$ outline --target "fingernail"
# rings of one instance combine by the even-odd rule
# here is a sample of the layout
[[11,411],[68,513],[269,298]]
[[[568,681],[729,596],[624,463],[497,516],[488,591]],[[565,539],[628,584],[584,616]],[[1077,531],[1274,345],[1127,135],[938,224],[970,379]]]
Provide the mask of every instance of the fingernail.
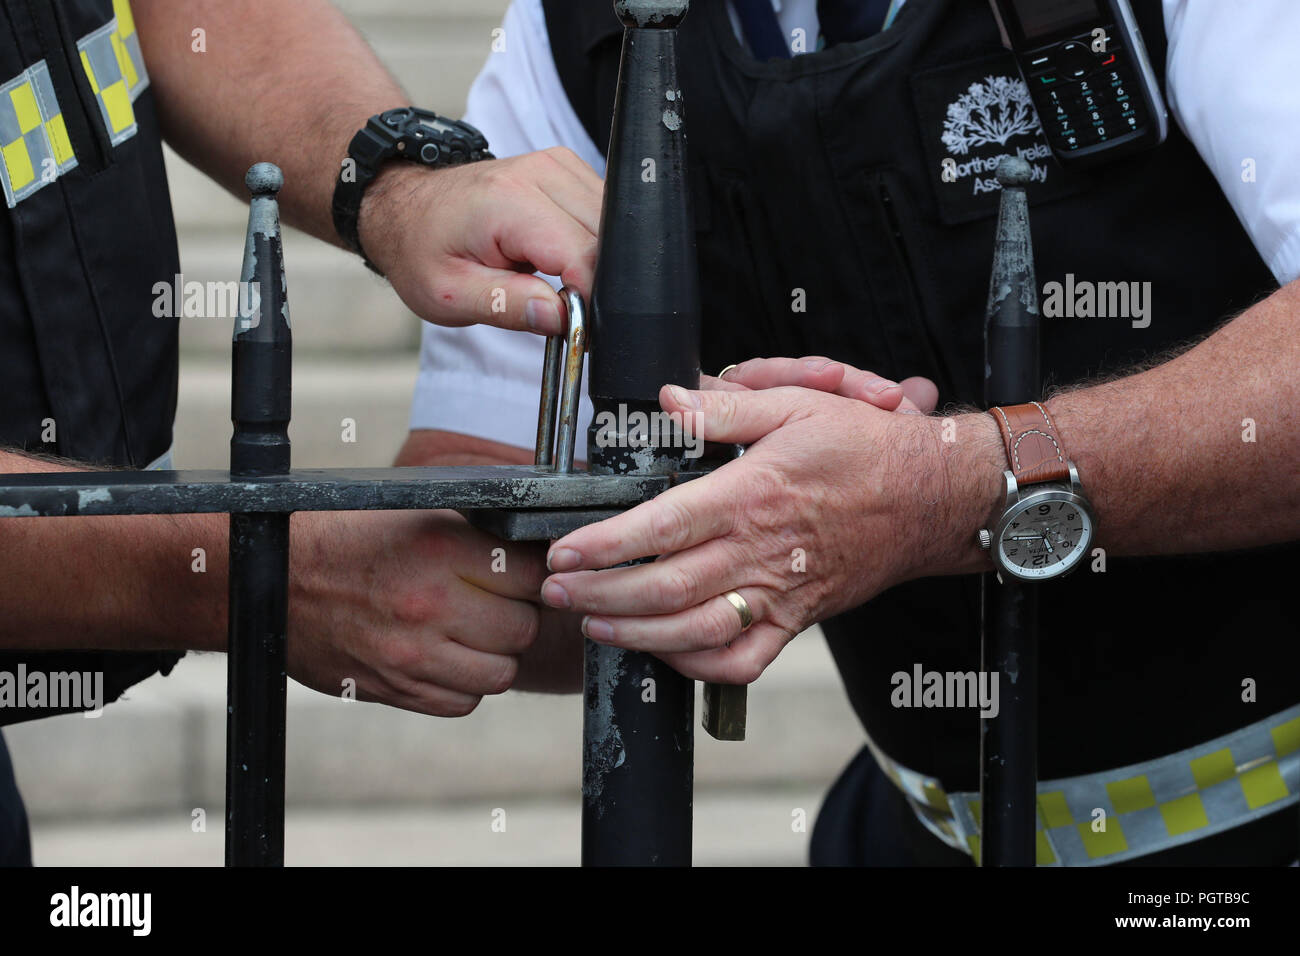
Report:
[[548,335],[557,335],[561,332],[559,311],[556,303],[547,299],[531,298],[525,304],[524,315],[527,326],[536,333]]
[[583,618],[581,625],[582,633],[591,640],[602,642],[610,641],[613,637],[613,629],[609,622],[588,616]]
[[832,360],[820,359],[816,359],[805,362],[806,367],[814,371],[821,371],[836,363]]
[[676,404],[697,408],[701,408],[701,402],[698,394],[688,391],[677,386],[669,386],[669,392]]
[[567,548],[558,548],[549,553],[547,559],[548,570],[555,572],[560,572],[574,570],[580,567],[582,562],[582,555],[575,550]]
[[567,608],[571,606],[571,601],[565,589],[555,582],[549,581],[543,585],[541,593],[542,600],[550,607],[559,608]]
[[867,383],[866,388],[870,391],[878,393],[900,388],[900,385],[890,380],[882,378],[878,378]]

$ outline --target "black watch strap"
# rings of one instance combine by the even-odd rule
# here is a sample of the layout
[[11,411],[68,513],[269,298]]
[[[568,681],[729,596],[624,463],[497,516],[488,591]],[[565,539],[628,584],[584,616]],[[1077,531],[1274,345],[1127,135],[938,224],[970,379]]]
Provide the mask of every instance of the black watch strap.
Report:
[[387,111],[372,117],[350,142],[347,159],[342,163],[333,198],[332,213],[336,231],[347,246],[363,258],[372,270],[380,272],[365,255],[359,236],[359,213],[365,191],[378,175],[384,163],[398,158],[434,168],[494,158],[483,135],[469,123],[442,117],[430,111],[407,107]]

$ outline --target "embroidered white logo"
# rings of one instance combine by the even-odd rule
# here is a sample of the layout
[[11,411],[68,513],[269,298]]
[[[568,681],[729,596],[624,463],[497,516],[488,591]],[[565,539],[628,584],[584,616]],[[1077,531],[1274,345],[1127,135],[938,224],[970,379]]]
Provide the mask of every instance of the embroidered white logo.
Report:
[[949,170],[950,182],[972,177],[972,195],[1000,190],[994,174],[999,160],[1009,152],[971,154],[982,147],[1006,147],[1015,137],[1032,137],[1039,141],[1030,146],[1014,146],[1014,154],[1032,164],[1032,182],[1047,182],[1048,164],[1039,161],[1050,157],[1050,150],[1043,138],[1041,126],[1025,83],[1019,77],[987,75],[983,80],[971,83],[967,90],[947,107],[941,141],[949,153],[970,158]]
[[995,143],[1004,147],[1013,136],[1037,134],[1041,128],[1026,86],[1022,79],[1003,76],[986,76],[983,82],[974,82],[947,110],[942,141],[951,153],[965,156],[971,148]]

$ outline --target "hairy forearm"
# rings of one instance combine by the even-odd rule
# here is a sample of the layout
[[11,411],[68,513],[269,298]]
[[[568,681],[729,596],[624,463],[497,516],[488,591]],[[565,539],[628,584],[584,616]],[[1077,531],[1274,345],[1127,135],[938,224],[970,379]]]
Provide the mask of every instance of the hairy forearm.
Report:
[[[1046,400],[1068,454],[1074,461],[1097,518],[1097,545],[1113,555],[1177,554],[1249,548],[1300,539],[1300,305],[1300,282],[1292,283],[1228,323],[1197,345],[1152,368],[1104,383],[1065,390]],[[945,463],[933,486],[951,491],[957,500],[946,508],[950,571],[987,569],[988,557],[973,546],[975,531],[1000,501],[1001,483],[986,480],[990,469],[1006,469],[1005,454],[991,437],[997,434],[990,418],[983,413],[954,418],[955,433],[978,438],[939,446]]]
[[1254,547],[1300,538],[1300,310],[1300,282],[1294,282],[1258,304],[1185,353],[1150,370],[1106,384],[1065,392],[1047,402],[1078,468],[1098,517],[1098,544],[1118,554],[1184,553]]
[[[226,626],[226,562],[228,531],[224,515],[28,518],[0,518],[0,577],[14,584],[0,594],[0,649],[109,649],[113,650],[216,649],[224,646]],[[75,466],[38,460],[10,452],[0,452],[0,473],[78,471]],[[196,565],[195,548],[204,550],[202,565]]]
[[[280,196],[285,221],[337,245],[330,212],[334,183],[351,138],[373,114],[408,103],[406,95],[345,17],[326,0],[134,0],[133,7],[166,138],[185,158],[244,199],[243,175],[254,162],[273,161],[285,172],[285,186]],[[205,31],[206,52],[194,51],[194,30]]]
[[534,457],[532,451],[472,435],[432,429],[416,429],[411,431],[395,462],[398,467],[421,466],[519,465],[533,463]]

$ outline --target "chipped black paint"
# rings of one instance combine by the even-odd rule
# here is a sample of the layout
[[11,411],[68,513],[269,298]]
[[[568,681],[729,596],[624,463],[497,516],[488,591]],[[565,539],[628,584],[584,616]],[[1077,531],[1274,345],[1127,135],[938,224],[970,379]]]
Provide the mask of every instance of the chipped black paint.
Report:
[[[232,510],[229,521],[227,743],[225,860],[228,866],[283,866],[290,515],[286,512]],[[231,479],[283,475],[290,471],[290,440],[292,345],[277,196],[284,180],[279,168],[262,162],[251,168],[245,180],[252,194],[242,281],[258,289],[254,314],[238,316],[233,333]]]
[[[1038,585],[983,575],[981,670],[988,672],[1022,671],[1019,679],[1003,695],[997,718],[981,720],[981,866],[1035,866],[1036,854],[1038,595]],[[1029,180],[1028,163],[1008,156],[999,163],[997,174],[1002,187],[985,328],[985,396],[987,407],[1018,404],[1036,399],[1041,395],[1037,286],[1025,186]]]
[[[614,6],[625,28],[606,173],[605,192],[593,292],[589,392],[597,422],[621,409],[657,412],[659,390],[665,383],[697,388],[699,381],[700,304],[693,218],[686,168],[686,135],[677,71],[675,28],[689,6],[684,2],[622,0]],[[656,657],[585,642],[582,858],[584,865],[690,865],[692,846],[693,739],[694,685]],[[666,475],[684,470],[684,445],[671,439],[650,448],[626,435],[603,435],[594,422],[588,445],[591,472],[603,476]],[[664,123],[665,106],[673,103],[674,122]]]
[[161,472],[55,473],[0,475],[0,517],[228,513],[264,513],[350,510],[627,508],[656,496],[682,477],[674,475],[593,475],[585,473],[559,475],[531,466],[448,467],[292,470],[288,475],[241,480],[217,470]]

